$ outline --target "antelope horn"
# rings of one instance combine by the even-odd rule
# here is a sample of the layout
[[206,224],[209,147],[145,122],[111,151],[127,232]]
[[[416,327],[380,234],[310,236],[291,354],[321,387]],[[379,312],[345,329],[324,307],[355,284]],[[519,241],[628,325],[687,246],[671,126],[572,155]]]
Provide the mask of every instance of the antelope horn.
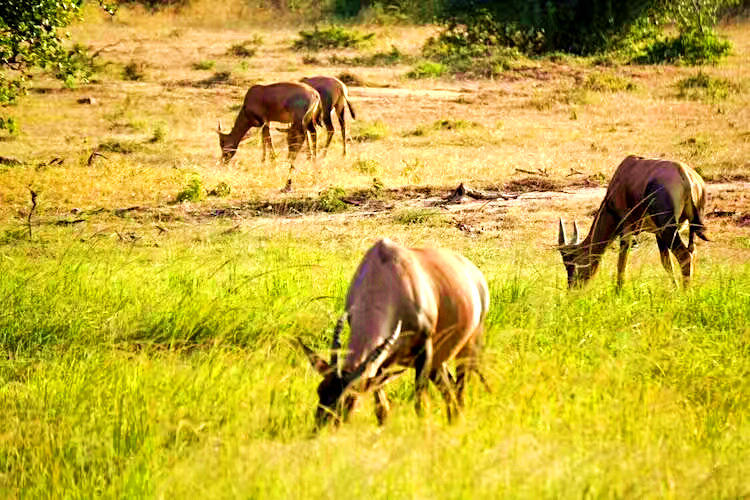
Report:
[[578,244],[579,242],[579,231],[577,223],[578,222],[574,220],[574,224],[573,225],[574,229],[573,238],[575,244]]
[[400,319],[395,330],[386,340],[370,353],[370,354],[354,371],[347,375],[343,385],[348,388],[352,383],[356,382],[359,378],[369,367],[373,363],[379,364],[383,362],[388,355],[390,350],[400,334],[402,325],[402,321]]
[[222,132],[220,120],[218,120],[217,133],[221,134]]
[[567,244],[567,239],[565,234],[565,230],[562,218],[560,218],[559,221],[559,230],[558,243],[559,245],[563,245]]
[[338,355],[340,348],[341,350],[340,334],[343,329],[344,324],[348,317],[348,313],[346,312],[341,315],[337,322],[335,329],[334,329],[331,347],[331,356],[330,365],[336,368],[339,375],[340,373],[338,366]]

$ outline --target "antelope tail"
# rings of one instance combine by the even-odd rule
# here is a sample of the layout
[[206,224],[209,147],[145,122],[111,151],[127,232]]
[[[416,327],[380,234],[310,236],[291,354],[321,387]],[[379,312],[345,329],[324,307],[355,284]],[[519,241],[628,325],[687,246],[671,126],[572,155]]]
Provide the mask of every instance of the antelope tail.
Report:
[[705,241],[711,241],[707,237],[704,232],[705,230],[705,226],[701,218],[700,214],[697,214],[690,223],[690,231]]
[[308,125],[311,121],[315,125],[317,125],[316,120],[320,104],[320,100],[316,99],[306,112],[303,118],[303,124]]
[[349,111],[351,115],[352,119],[356,119],[355,111],[354,110],[351,103],[348,99],[348,97],[345,97],[346,101]]

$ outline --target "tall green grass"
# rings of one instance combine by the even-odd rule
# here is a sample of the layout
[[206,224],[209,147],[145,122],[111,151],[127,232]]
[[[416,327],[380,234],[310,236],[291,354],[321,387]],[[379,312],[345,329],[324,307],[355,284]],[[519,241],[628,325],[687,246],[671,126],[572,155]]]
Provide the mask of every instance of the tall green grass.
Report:
[[[489,239],[445,239],[444,244],[462,249],[487,275],[492,298],[482,365],[493,391],[488,393],[473,379],[465,412],[455,425],[446,424],[441,400],[433,391],[427,417],[418,420],[413,411],[411,374],[388,387],[394,405],[390,422],[378,429],[368,397],[346,426],[312,435],[317,376],[290,341],[301,335],[324,350],[355,266],[371,239],[334,230],[226,229],[212,225],[199,229],[174,227],[156,243],[144,237],[129,243],[106,233],[98,238],[67,228],[41,228],[31,242],[20,240],[0,246],[0,422],[0,497],[122,497],[383,498],[738,497],[748,494],[750,431],[748,396],[750,392],[750,265],[703,256],[693,288],[675,292],[660,268],[634,268],[622,293],[615,293],[606,266],[589,287],[572,293],[565,290],[559,257],[521,242],[502,246]],[[392,231],[418,235],[419,228],[398,225]]]

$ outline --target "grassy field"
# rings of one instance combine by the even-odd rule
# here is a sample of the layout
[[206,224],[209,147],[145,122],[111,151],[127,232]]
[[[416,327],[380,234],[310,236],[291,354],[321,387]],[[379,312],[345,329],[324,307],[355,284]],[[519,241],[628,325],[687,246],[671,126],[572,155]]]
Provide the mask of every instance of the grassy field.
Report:
[[[68,90],[41,73],[15,113],[22,130],[0,140],[1,156],[19,161],[0,165],[0,494],[4,498],[70,497],[421,498],[743,498],[750,495],[750,148],[750,32],[744,22],[721,27],[736,47],[726,64],[700,69],[711,84],[692,86],[698,68],[601,65],[590,59],[558,58],[524,60],[498,80],[410,79],[405,76],[433,27],[361,26],[377,34],[371,47],[308,53],[291,49],[301,25],[275,30],[267,13],[244,7],[238,11],[196,0],[187,12],[154,14],[124,9],[111,21],[91,9],[73,37],[99,51],[91,84]],[[493,393],[472,379],[466,409],[458,422],[448,426],[436,391],[424,419],[414,415],[412,374],[388,386],[394,409],[387,426],[377,427],[370,398],[340,429],[312,434],[318,377],[291,342],[297,335],[324,351],[358,260],[377,238],[385,236],[411,246],[444,246],[463,252],[486,274],[492,294],[482,364]],[[555,244],[557,216],[589,222],[608,177],[626,153],[671,157],[696,166],[710,182],[706,221],[711,242],[699,242],[696,275],[689,290],[675,290],[665,275],[652,237],[643,237],[631,256],[625,288],[617,294],[613,283],[615,252],[607,253],[598,276],[585,289],[569,292]],[[258,140],[246,141],[230,166],[220,166],[216,119],[228,127],[249,84],[347,72],[361,81],[349,89],[358,117],[351,125],[350,155],[342,160],[338,135],[327,157],[314,164],[298,159],[293,194],[279,194],[289,168],[283,161],[261,165]],[[459,183],[522,194],[518,199],[443,206],[437,202]],[[201,193],[225,183],[232,191],[177,204],[176,198],[197,179]],[[396,45],[405,57],[394,65],[354,65]],[[255,48],[253,56],[238,56],[237,44]],[[284,137],[275,132],[276,149],[285,153]],[[39,195],[30,219],[30,188]]]

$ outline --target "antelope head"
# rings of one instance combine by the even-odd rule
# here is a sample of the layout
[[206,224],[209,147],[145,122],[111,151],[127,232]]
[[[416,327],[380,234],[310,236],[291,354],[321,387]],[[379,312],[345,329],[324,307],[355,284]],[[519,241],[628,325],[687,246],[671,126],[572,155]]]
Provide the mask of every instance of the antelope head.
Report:
[[219,136],[220,146],[222,153],[222,162],[226,164],[232,159],[235,154],[237,150],[237,145],[232,143],[230,134],[223,133],[221,128],[221,124],[219,120],[217,128],[217,132]]
[[338,365],[338,352],[341,346],[340,341],[340,334],[347,316],[345,313],[339,320],[334,331],[331,347],[332,351],[330,362],[326,362],[323,358],[309,348],[300,339],[296,339],[307,356],[313,368],[324,377],[317,389],[319,400],[315,415],[316,425],[319,429],[333,418],[336,425],[345,418],[356,402],[355,395],[348,389],[366,373],[371,366],[379,366],[388,356],[401,331],[402,322],[400,321],[392,334],[387,338],[375,349],[369,355],[359,366],[350,372],[342,372]]
[[571,288],[578,286],[590,278],[591,274],[591,266],[584,262],[584,251],[580,243],[579,230],[576,222],[573,223],[573,237],[569,240],[566,235],[564,224],[560,217],[559,223],[558,248],[561,254],[567,274],[568,287]]

